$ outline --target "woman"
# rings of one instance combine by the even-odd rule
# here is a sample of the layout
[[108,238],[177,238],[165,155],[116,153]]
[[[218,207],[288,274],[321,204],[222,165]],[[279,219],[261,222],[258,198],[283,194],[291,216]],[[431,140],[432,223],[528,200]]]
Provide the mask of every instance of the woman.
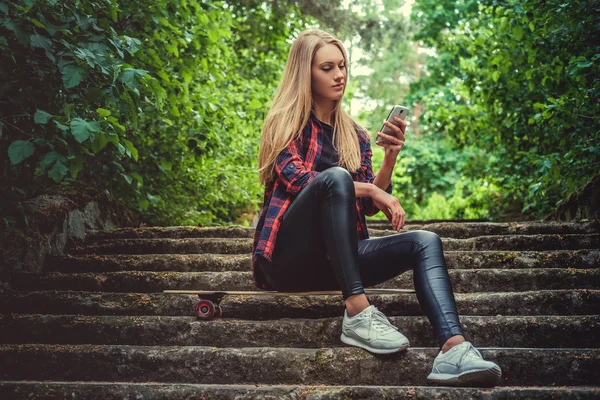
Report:
[[422,230],[399,233],[389,236],[369,239],[365,218],[382,210],[397,232],[404,226],[406,215],[398,200],[391,195],[391,178],[396,159],[404,144],[406,124],[400,120],[396,121],[399,126],[388,124],[396,136],[379,133],[377,144],[385,148],[385,158],[378,174],[373,176],[369,134],[341,108],[341,102],[348,80],[346,51],[338,39],[320,30],[302,32],[292,45],[282,78],[263,126],[259,158],[260,179],[265,186],[264,206],[256,229],[253,246],[253,269],[255,286],[263,289],[285,291],[342,290],[345,305],[341,341],[380,354],[405,350],[410,342],[365,296],[364,288],[389,280],[410,269],[414,270],[414,282],[417,298],[437,334],[440,350],[428,379],[438,383],[494,386],[499,382],[501,371],[496,364],[483,360],[479,351],[466,341],[457,313],[452,289],[444,259],[441,240],[437,234]]

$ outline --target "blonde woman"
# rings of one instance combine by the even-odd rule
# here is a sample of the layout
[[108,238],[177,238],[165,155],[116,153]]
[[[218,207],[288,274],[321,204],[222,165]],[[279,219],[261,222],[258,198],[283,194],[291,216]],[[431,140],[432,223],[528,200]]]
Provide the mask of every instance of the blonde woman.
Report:
[[383,212],[397,232],[404,226],[406,214],[397,199],[391,195],[391,177],[397,157],[404,144],[405,123],[398,119],[399,127],[389,124],[396,136],[379,133],[377,144],[385,148],[385,158],[377,175],[373,176],[369,134],[341,108],[341,102],[348,79],[346,50],[338,39],[320,30],[308,30],[299,35],[292,45],[282,78],[263,126],[259,158],[260,180],[265,185],[264,206],[256,230],[253,245],[253,269],[255,286],[263,289],[285,291],[341,290],[346,307],[343,319],[341,342],[381,354],[397,352],[408,348],[409,340],[365,297],[364,288],[389,280],[410,269],[414,270],[414,286],[419,303],[433,326],[440,346],[429,380],[447,384],[494,386],[500,381],[501,370],[495,363],[483,360],[478,350],[466,340],[458,316],[451,284],[444,259],[441,240],[436,233],[420,230],[369,239],[365,216]]

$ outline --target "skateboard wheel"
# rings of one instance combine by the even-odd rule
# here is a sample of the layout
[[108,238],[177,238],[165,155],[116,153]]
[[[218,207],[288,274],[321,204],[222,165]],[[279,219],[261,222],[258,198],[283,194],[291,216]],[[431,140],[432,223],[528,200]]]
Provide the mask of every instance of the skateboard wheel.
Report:
[[215,309],[215,314],[216,318],[221,318],[223,314],[222,309],[220,305],[217,305]]
[[215,307],[212,301],[208,300],[201,300],[196,304],[195,311],[196,314],[199,319],[207,320],[211,319],[214,315],[215,311]]

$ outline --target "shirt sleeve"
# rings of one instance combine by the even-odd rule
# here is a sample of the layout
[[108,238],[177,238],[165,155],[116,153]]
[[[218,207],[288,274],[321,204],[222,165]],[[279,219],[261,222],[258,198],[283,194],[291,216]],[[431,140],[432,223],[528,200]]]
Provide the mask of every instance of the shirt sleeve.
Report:
[[287,192],[293,195],[297,195],[318,175],[319,171],[312,171],[307,168],[304,163],[304,156],[302,150],[302,135],[299,138],[291,142],[286,148],[281,151],[276,160],[275,168],[277,177],[284,186]]
[[[372,160],[372,154],[369,135],[364,131],[358,130],[359,141],[361,153],[361,166],[356,172],[352,173],[353,180],[357,182],[369,183],[372,184],[376,176],[373,175],[371,158]],[[362,203],[362,208],[366,216],[372,216],[376,214],[380,211],[374,204],[370,197],[361,197],[359,198]],[[392,185],[390,184],[385,190],[388,194],[392,194]]]

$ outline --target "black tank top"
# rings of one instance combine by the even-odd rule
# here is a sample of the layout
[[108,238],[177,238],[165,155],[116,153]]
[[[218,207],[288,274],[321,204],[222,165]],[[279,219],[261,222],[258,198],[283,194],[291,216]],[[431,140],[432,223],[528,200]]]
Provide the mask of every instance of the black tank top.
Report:
[[333,142],[333,128],[331,125],[321,122],[321,124],[323,127],[323,131],[322,148],[319,160],[316,166],[315,170],[320,172],[334,166],[337,166],[339,159],[338,152],[334,149]]

